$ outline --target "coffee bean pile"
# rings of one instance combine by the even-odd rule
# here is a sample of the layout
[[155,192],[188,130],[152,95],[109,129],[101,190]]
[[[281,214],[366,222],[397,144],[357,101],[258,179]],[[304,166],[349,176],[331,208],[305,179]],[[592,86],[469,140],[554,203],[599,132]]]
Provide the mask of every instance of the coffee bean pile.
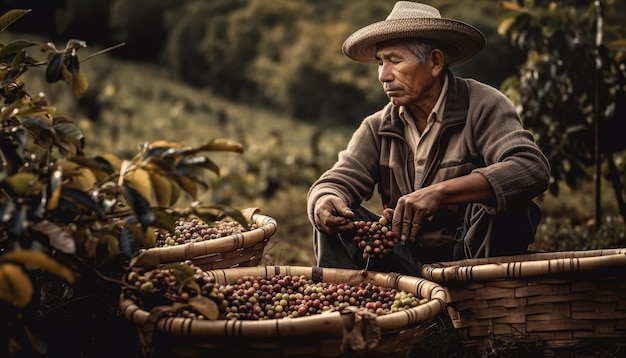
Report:
[[[214,301],[219,309],[219,319],[260,320],[301,317],[314,315],[331,310],[342,310],[350,306],[364,308],[378,315],[383,315],[415,307],[429,301],[415,296],[410,292],[378,286],[370,283],[361,283],[357,285],[316,282],[302,275],[277,275],[270,277],[245,276],[227,285],[216,284],[215,279],[196,267],[193,278],[200,290],[199,292],[187,286],[181,290],[175,274],[167,269],[157,269],[143,273],[131,272],[127,278],[127,282],[137,287],[138,290],[126,289],[124,292],[126,297],[138,302],[147,295],[157,295],[168,298],[172,302],[188,303],[191,298],[200,295],[207,297]],[[176,316],[199,319],[208,319],[195,311],[190,305],[174,313]]]
[[363,259],[376,258],[381,258],[392,250],[395,244],[399,243],[399,238],[392,233],[391,226],[386,218],[382,217],[377,221],[354,221],[356,232],[353,238],[358,247],[363,250]]
[[[158,247],[172,246],[195,242],[215,239],[237,234],[247,231],[238,221],[221,221],[211,225],[197,218],[179,218],[176,222],[176,226],[173,233],[167,232],[163,235],[159,230],[155,230],[156,242],[155,246]],[[257,229],[256,224],[252,224],[250,230]]]

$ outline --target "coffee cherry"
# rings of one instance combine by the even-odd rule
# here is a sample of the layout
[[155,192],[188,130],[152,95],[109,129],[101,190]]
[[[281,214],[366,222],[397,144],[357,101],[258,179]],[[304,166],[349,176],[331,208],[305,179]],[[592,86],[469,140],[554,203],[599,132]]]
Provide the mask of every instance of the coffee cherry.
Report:
[[[244,232],[245,228],[238,222],[225,220],[210,225],[197,218],[181,218],[176,221],[176,226],[173,233],[167,232],[163,233],[159,230],[155,229],[156,242],[155,246],[160,247],[180,245],[188,243],[210,240],[238,234]],[[259,227],[253,223],[249,229],[252,230]]]
[[[426,303],[428,299],[421,299],[408,292],[387,288],[364,282],[359,284],[315,282],[304,276],[277,275],[270,277],[245,276],[225,285],[220,285],[206,273],[194,266],[190,261],[181,263],[191,266],[196,272],[193,277],[195,285],[183,285],[175,280],[180,275],[175,275],[172,269],[158,268],[141,274],[137,270],[126,276],[135,282],[124,290],[124,296],[135,301],[146,310],[150,310],[153,306],[164,304],[163,300],[181,303],[183,308],[169,314],[182,317],[198,319],[208,319],[189,304],[195,297],[201,295],[214,301],[219,310],[218,319],[255,320],[294,318],[313,315],[332,310],[342,310],[350,306],[365,308],[378,315],[382,315],[414,307]],[[367,271],[363,270],[361,274],[367,277]],[[132,287],[139,287],[133,291]]]
[[393,233],[387,219],[382,217],[377,221],[354,221],[356,231],[353,238],[358,248],[363,249],[363,259],[380,258],[389,253],[399,241],[399,240]]

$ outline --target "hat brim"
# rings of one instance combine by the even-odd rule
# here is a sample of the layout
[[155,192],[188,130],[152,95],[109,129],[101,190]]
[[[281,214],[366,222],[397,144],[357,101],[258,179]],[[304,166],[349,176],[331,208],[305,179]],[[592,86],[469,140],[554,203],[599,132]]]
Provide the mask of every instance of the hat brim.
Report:
[[343,53],[350,58],[357,61],[371,63],[376,63],[376,44],[384,41],[403,38],[420,38],[432,41],[443,47],[449,55],[450,66],[454,66],[466,61],[478,53],[485,45],[486,41],[482,32],[470,25],[456,20],[441,18],[431,18],[429,19],[397,19],[380,21],[359,29],[347,38],[343,44],[342,49]]

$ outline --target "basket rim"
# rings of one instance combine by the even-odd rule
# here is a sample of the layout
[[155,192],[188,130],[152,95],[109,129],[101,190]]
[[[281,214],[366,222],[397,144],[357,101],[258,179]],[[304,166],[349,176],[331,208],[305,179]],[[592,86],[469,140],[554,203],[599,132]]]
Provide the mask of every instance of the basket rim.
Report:
[[251,210],[250,221],[258,226],[257,228],[237,234],[226,236],[219,238],[165,247],[155,247],[147,249],[143,249],[132,261],[131,266],[155,267],[160,264],[176,261],[182,261],[204,255],[240,250],[249,248],[268,241],[271,236],[277,231],[277,223],[275,219],[269,216],[260,213],[258,209],[254,208],[241,210],[244,215]]
[[615,249],[580,250],[552,252],[547,252],[519,255],[495,257],[444,262],[439,262],[423,265],[422,270],[423,277],[432,281],[440,283],[457,281],[464,282],[536,277],[571,272],[583,272],[612,267],[626,267],[626,248],[617,248]]
[[[309,272],[311,276],[319,276],[319,280],[324,280],[324,272],[333,275],[344,275],[347,281],[359,280],[376,284],[391,284],[393,288],[411,291],[420,297],[430,299],[426,303],[404,310],[376,317],[376,323],[384,334],[398,331],[429,322],[446,308],[447,292],[441,285],[423,278],[391,273],[369,272],[363,277],[363,271],[346,269],[294,266],[269,266],[240,267],[210,270],[206,272],[217,277],[256,275],[264,271],[266,277],[276,273],[289,274],[297,274]],[[342,312],[334,311],[303,317],[251,321],[229,320],[201,320],[178,317],[165,317],[158,319],[155,326],[160,332],[172,334],[194,335],[198,336],[205,335],[229,337],[245,337],[246,328],[252,329],[256,332],[262,331],[265,336],[301,336],[313,333],[325,336],[341,337],[343,332]],[[140,307],[134,302],[121,294],[119,304],[124,316],[129,320],[140,326],[146,324],[150,313]],[[173,330],[173,326],[186,327],[184,332]],[[317,327],[314,333],[311,327]]]

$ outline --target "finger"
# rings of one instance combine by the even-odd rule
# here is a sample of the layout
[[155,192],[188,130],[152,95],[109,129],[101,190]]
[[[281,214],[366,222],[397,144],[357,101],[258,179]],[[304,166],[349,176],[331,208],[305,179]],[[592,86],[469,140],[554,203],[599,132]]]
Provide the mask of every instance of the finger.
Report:
[[335,209],[338,215],[342,217],[350,220],[350,219],[354,218],[354,213],[342,200],[338,199],[334,203]]
[[392,231],[395,237],[401,238],[402,222],[403,208],[399,208],[397,207],[393,214],[392,221]]
[[421,216],[417,215],[415,215],[411,225],[411,229],[409,237],[409,240],[414,241],[415,241],[418,233],[421,227],[422,223],[423,220]]
[[407,241],[410,237],[413,223],[413,216],[408,213],[408,211],[405,211],[404,215],[402,217],[402,226],[400,239],[403,241]]
[[385,219],[387,219],[388,222],[392,222],[394,211],[394,210],[390,208],[385,208],[387,209],[384,209],[382,214]]

